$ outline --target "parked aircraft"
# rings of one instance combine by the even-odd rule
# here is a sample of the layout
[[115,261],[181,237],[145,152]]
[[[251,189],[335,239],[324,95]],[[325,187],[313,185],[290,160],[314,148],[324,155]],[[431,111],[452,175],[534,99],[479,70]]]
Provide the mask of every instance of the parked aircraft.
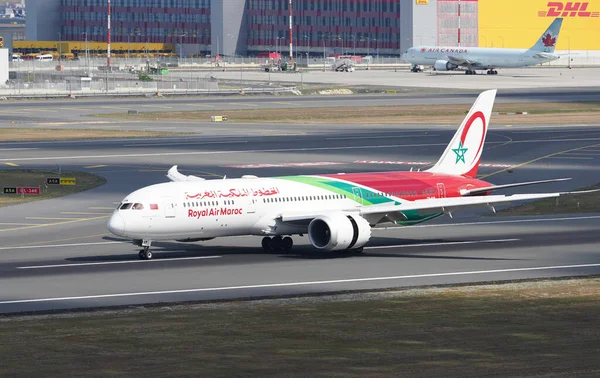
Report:
[[418,46],[409,48],[401,57],[412,65],[411,72],[417,72],[422,71],[422,66],[430,65],[437,71],[445,71],[454,70],[460,67],[466,68],[465,74],[475,74],[477,70],[487,70],[487,74],[497,74],[496,68],[513,68],[537,65],[558,59],[558,55],[553,54],[555,49],[563,19],[557,17],[530,49],[500,48],[430,46]]
[[250,176],[234,179],[208,180],[179,173],[176,165],[169,170],[167,176],[172,182],[157,184],[140,189],[126,196],[108,221],[108,229],[117,236],[129,238],[143,248],[139,253],[139,259],[152,259],[151,242],[161,240],[174,240],[182,242],[192,242],[227,236],[246,235],[263,236],[262,247],[268,251],[289,251],[293,244],[291,235],[308,235],[311,244],[317,249],[329,251],[362,251],[363,246],[369,242],[372,227],[384,223],[410,226],[445,214],[452,217],[452,212],[466,208],[485,207],[495,211],[494,206],[519,201],[556,197],[565,193],[490,195],[496,190],[569,179],[556,179],[495,186],[476,177],[493,106],[496,89],[481,93],[437,163],[425,172],[394,172],[339,174],[261,178]]

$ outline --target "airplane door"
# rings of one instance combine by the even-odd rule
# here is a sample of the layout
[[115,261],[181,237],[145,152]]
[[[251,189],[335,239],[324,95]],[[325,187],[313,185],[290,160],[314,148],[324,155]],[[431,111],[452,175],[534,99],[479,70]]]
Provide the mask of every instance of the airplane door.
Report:
[[354,201],[356,201],[356,206],[361,206],[363,203],[362,191],[360,187],[353,187],[352,189],[354,196]]
[[437,183],[438,194],[438,198],[446,198],[446,192],[445,185],[442,183]]
[[163,198],[163,206],[165,210],[165,218],[174,218],[176,215],[175,203],[172,198],[168,197],[167,198]]
[[250,198],[248,202],[247,213],[255,213],[256,211],[256,203],[258,200],[259,199]]

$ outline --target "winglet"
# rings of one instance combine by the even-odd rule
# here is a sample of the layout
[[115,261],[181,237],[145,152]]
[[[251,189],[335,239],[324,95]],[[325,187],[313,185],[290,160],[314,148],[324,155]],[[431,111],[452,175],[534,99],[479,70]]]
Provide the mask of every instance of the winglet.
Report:
[[439,160],[433,167],[428,170],[430,172],[472,177],[476,176],[485,140],[491,114],[497,90],[489,90],[480,94]]

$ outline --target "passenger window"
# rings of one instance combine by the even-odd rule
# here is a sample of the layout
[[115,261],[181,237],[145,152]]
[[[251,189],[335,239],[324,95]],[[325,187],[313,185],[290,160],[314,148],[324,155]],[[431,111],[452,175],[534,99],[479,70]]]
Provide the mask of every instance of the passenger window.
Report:
[[131,203],[125,203],[120,206],[120,210],[125,210],[130,209],[133,204]]

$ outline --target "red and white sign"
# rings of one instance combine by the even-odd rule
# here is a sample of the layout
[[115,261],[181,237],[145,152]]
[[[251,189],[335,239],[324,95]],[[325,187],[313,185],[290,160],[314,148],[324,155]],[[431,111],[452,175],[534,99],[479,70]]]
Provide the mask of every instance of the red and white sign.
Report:
[[40,195],[40,188],[38,187],[18,187],[17,190],[17,194],[30,195]]

